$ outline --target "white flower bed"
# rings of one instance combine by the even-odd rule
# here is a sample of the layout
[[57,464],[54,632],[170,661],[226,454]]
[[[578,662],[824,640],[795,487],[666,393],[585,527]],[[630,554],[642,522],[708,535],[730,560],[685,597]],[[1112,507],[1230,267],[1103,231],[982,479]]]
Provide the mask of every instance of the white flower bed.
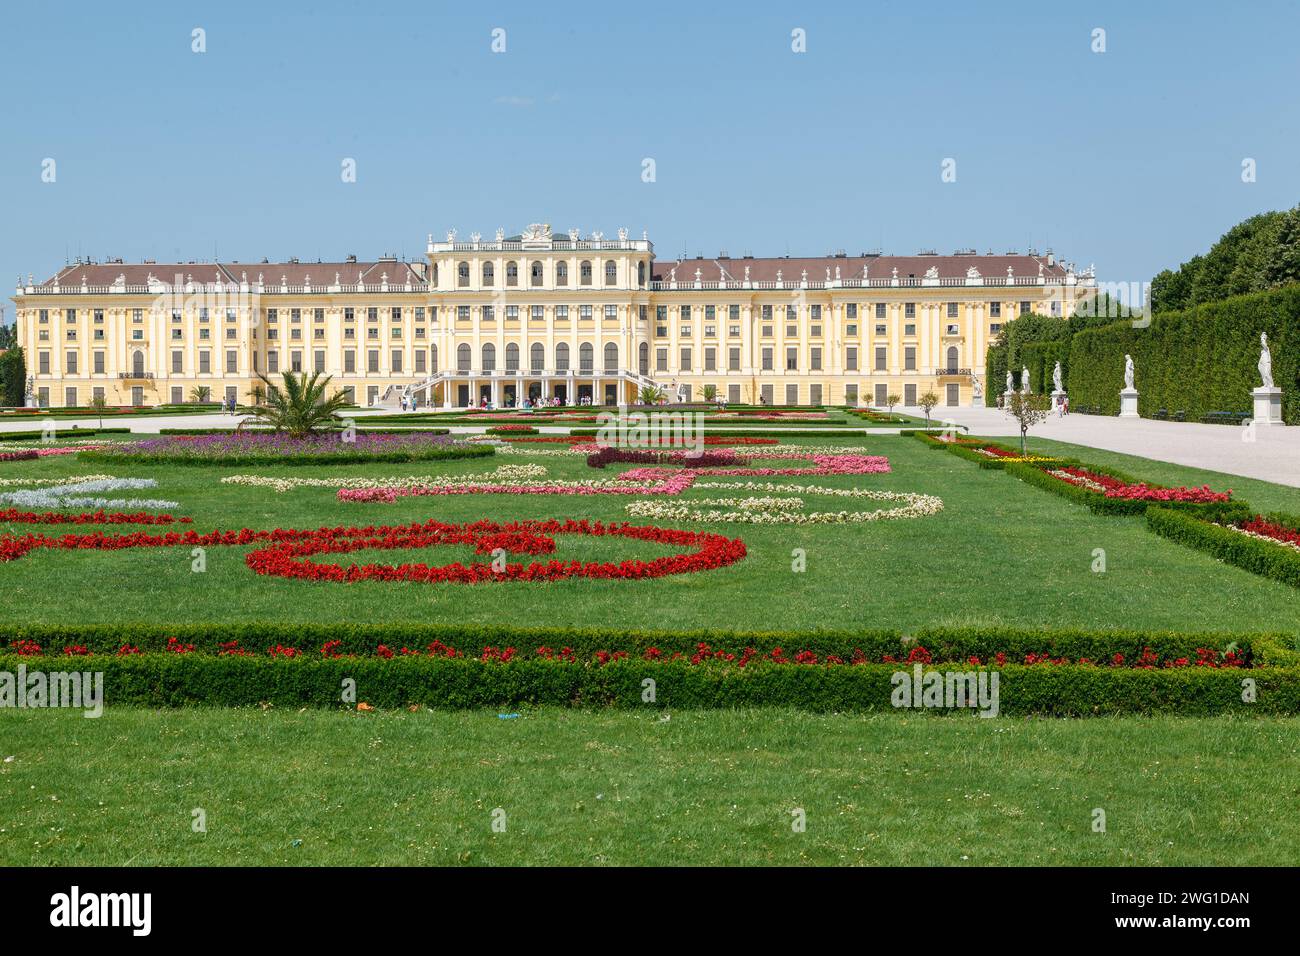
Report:
[[70,484],[88,481],[112,480],[112,476],[104,475],[86,475],[81,476],[50,478],[0,478],[0,487],[34,486],[53,486]]
[[443,486],[461,487],[526,482],[533,484],[557,484],[553,482],[537,481],[548,473],[544,466],[533,464],[500,465],[494,471],[482,474],[459,476],[418,475],[388,478],[342,477],[325,478],[289,477],[282,478],[251,474],[235,475],[222,478],[220,483],[269,488],[280,493],[300,488],[367,489]]
[[0,493],[0,503],[35,510],[74,508],[125,510],[170,510],[178,507],[178,502],[159,499],[137,498],[122,499],[101,497],[96,493],[143,489],[157,487],[157,481],[150,479],[118,478],[103,477],[40,488]]
[[695,482],[694,489],[735,490],[843,497],[884,502],[898,502],[900,506],[869,511],[807,512],[802,497],[779,498],[761,497],[632,502],[626,506],[628,514],[639,517],[675,521],[686,520],[705,523],[792,524],[843,524],[887,520],[899,520],[930,516],[942,511],[943,503],[938,497],[914,493],[897,493],[858,488],[848,489],[765,482]]

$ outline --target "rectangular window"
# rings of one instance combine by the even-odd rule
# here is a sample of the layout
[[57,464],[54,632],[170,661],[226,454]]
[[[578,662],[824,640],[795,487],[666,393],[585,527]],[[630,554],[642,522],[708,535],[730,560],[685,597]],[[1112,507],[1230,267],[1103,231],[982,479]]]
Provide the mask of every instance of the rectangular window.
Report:
[[344,370],[345,374],[354,374],[356,371],[356,351],[352,349],[344,350]]
[[844,392],[845,396],[845,404],[850,407],[856,407],[858,403],[858,388],[857,384],[846,384]]
[[730,348],[728,355],[728,371],[740,371],[741,365],[741,348]]
[[887,371],[887,347],[878,345],[875,349],[875,354],[874,371]]
[[183,388],[179,386],[173,386],[171,389],[171,404],[181,404],[183,401]]
[[814,406],[820,406],[822,403],[822,386],[819,384],[810,384],[809,403]]
[[712,372],[716,370],[716,348],[707,346],[704,350],[704,371]]
[[505,317],[507,321],[519,321],[519,307],[516,305],[507,305],[506,308]]
[[816,322],[820,322],[822,315],[822,308],[820,304],[815,304],[810,307],[810,320]]
[[764,372],[773,370],[774,354],[774,350],[770,347],[764,347],[761,352],[761,368]]
[[344,322],[355,322],[355,309],[351,307],[344,307]]
[[819,347],[810,347],[810,370],[819,372],[822,368],[822,349]]
[[908,346],[904,348],[904,371],[916,371],[916,348],[913,346]]
[[681,359],[679,371],[688,372],[692,370],[692,351],[690,347],[681,347]]
[[606,320],[617,320],[617,305],[613,304],[606,304],[604,308],[604,316]]
[[785,390],[785,403],[788,405],[798,405],[798,384],[787,384]]
[[401,307],[392,307],[390,310],[390,319],[396,322],[400,322],[402,318],[402,311]]
[[557,305],[555,308],[555,317],[557,321],[568,321],[569,315],[569,307],[566,305]]
[[1031,313],[1031,303],[1028,301],[1021,301],[1019,304],[1019,313],[1022,315]]
[[958,318],[959,312],[959,304],[956,302],[949,302],[947,305],[947,318]]
[[1002,329],[1002,323],[991,323],[990,326],[990,334],[995,335],[1000,333]]
[[183,373],[183,350],[173,350],[171,354],[171,371],[174,375]]
[[69,374],[77,374],[77,352],[73,351],[66,352],[66,372]]
[[[211,362],[210,351],[203,350],[198,353],[199,363],[199,374],[210,374],[211,370]],[[277,353],[269,353],[274,356]]]
[[656,351],[656,372],[668,372],[668,348],[658,348]]
[[798,351],[797,347],[787,347],[786,352],[785,370],[790,371],[798,370]]
[[771,405],[774,403],[774,386],[770,384],[763,384],[760,392],[762,404]]
[[95,309],[93,312],[93,322],[96,324],[102,324],[104,320],[103,309]]
[[544,318],[544,307],[540,305],[534,305],[530,307],[530,316],[533,321],[542,321]]
[[846,303],[846,319],[857,319],[857,303]]
[[854,372],[858,370],[858,349],[855,347],[846,347],[846,360],[845,365],[846,371]]
[[426,352],[422,349],[417,349],[414,354],[414,371],[418,374],[426,373]]
[[95,351],[93,354],[93,372],[96,374],[105,374],[105,363],[106,353],[103,351]]
[[905,303],[904,314],[904,318],[915,318],[916,312],[916,304],[913,302]]
[[228,349],[226,352],[226,373],[238,373],[238,351],[234,349]]
[[741,400],[741,386],[737,384],[728,385],[728,391],[727,402],[734,404],[739,404]]
[[917,386],[914,384],[905,384],[903,400],[905,406],[915,406],[917,403]]
[[379,372],[379,350],[369,350],[367,354],[367,371],[371,373],[375,373]]
[[466,305],[460,305],[456,307],[456,315],[457,321],[464,322],[468,322],[470,319],[470,306]]
[[874,404],[878,407],[887,407],[888,401],[888,388],[887,384],[877,383],[874,388],[875,393],[874,400]]
[[[323,322],[325,318],[325,310],[322,308],[317,308],[313,310],[313,320],[318,323]],[[416,313],[422,313],[423,309],[418,309]]]
[[77,404],[77,391],[76,387],[65,387],[65,406],[70,407],[75,407]]
[[989,313],[990,317],[995,318],[1001,317],[1001,311],[1002,303],[999,301],[989,302]]
[[770,305],[763,305],[761,308],[761,319],[764,321],[771,321],[773,317],[773,307]]
[[324,350],[314,350],[313,355],[313,370],[318,373],[325,373],[326,353]]
[[393,374],[398,374],[402,373],[403,354],[402,350],[394,349],[391,353],[391,364],[390,369]]
[[592,320],[592,305],[579,305],[579,319],[583,321],[588,321]]
[[916,326],[913,322],[913,324],[904,324],[904,336],[916,336]]
[[292,350],[290,354],[290,363],[291,371],[295,373],[300,373],[303,371],[302,362],[302,352],[299,350]]
[[887,317],[886,310],[886,303],[875,303],[875,319],[884,319]]
[[875,324],[875,335],[879,336],[883,336],[887,335],[887,324]]

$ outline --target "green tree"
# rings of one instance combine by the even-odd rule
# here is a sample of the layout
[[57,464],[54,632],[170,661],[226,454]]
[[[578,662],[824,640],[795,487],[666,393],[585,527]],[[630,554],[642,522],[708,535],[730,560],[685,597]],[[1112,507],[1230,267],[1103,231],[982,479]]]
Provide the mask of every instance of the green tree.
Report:
[[1026,447],[1027,435],[1030,428],[1046,420],[1050,411],[1050,401],[1047,396],[1014,392],[1008,397],[1006,411],[1019,423],[1021,438],[1021,456],[1027,455]]
[[193,386],[190,391],[190,401],[196,403],[206,403],[209,399],[211,389],[207,386]]
[[109,407],[105,397],[101,394],[94,394],[89,402],[88,407],[97,414],[99,421],[99,428],[103,429],[103,416],[108,407]]
[[901,397],[896,393],[889,393],[886,397],[886,404],[889,414],[892,420],[894,407],[898,405],[901,401]]
[[640,387],[638,394],[638,398],[641,405],[657,405],[661,400],[663,396],[663,390],[657,386],[645,385]]
[[326,390],[332,377],[319,372],[307,373],[282,372],[283,387],[276,387],[262,373],[258,375],[267,390],[267,405],[256,408],[252,419],[268,426],[277,432],[286,432],[292,438],[299,438],[338,422],[338,411],[348,406],[347,399],[341,390],[327,397]]
[[0,403],[9,406],[23,406],[26,396],[26,383],[27,375],[24,356],[22,348],[16,346],[0,355]]

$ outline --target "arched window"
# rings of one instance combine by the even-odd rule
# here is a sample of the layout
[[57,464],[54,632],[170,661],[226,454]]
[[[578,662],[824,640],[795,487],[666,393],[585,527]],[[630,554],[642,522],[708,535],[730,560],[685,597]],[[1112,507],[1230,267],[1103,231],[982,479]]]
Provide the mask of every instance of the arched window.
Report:
[[556,345],[555,354],[555,367],[557,372],[567,371],[569,368],[569,347],[567,343],[560,342]]
[[485,262],[482,267],[482,285],[485,287],[490,287],[494,285],[494,264],[490,262]]
[[619,370],[618,349],[617,344],[610,342],[605,345],[604,350],[604,369],[606,373],[615,373]]
[[646,280],[646,265],[645,261],[640,261],[638,264],[638,285],[644,287]]
[[458,287],[468,287],[470,283],[470,267],[468,262],[463,261],[458,264],[457,270],[458,276]]
[[507,263],[506,268],[506,282],[507,286],[518,286],[518,264],[512,261]]
[[438,352],[436,344],[430,346],[430,373],[436,373],[438,370]]
[[593,274],[592,267],[592,262],[585,260],[580,263],[580,284],[584,286],[591,286]]
[[462,343],[457,348],[457,367],[459,371],[469,371],[471,368],[472,358],[472,354],[470,345]]
[[530,267],[530,284],[534,287],[541,287],[543,284],[543,267],[541,261],[533,261]]
[[610,286],[615,285],[617,280],[617,268],[615,260],[608,260],[605,264],[605,285]]
[[482,347],[482,371],[487,372],[495,371],[496,366],[496,359],[495,346],[491,343],[484,343]]
[[957,346],[950,346],[947,351],[947,367],[950,372],[955,372],[959,366],[959,350]]
[[519,348],[517,344],[513,343],[506,344],[506,371],[511,372],[519,370]]
[[589,343],[584,343],[580,345],[579,353],[580,371],[584,374],[590,374],[594,368],[594,351],[593,346]]
[[132,368],[133,374],[137,377],[142,377],[145,373],[145,357],[143,351],[137,350],[133,352],[132,361]]
[[530,363],[531,371],[536,372],[543,372],[545,363],[544,354],[544,346],[539,343],[534,343],[530,349]]
[[556,264],[556,282],[557,286],[567,286],[568,282],[568,263],[562,261]]
[[642,342],[639,346],[638,352],[639,358],[639,371],[641,375],[649,375],[649,360],[650,353],[648,343]]

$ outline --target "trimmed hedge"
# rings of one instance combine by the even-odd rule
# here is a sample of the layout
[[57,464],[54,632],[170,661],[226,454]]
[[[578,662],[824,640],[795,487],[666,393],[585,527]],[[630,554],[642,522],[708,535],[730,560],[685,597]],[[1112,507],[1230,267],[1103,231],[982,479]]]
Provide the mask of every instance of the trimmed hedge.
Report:
[[[1208,553],[1217,559],[1293,587],[1300,587],[1300,552],[1281,544],[1273,544],[1221,526],[1225,522],[1253,516],[1247,508],[1244,514],[1237,512],[1226,512],[1193,515],[1163,507],[1150,507],[1147,512],[1147,527],[1156,534]],[[1295,524],[1295,518],[1280,516],[1269,516],[1278,523]]]
[[531,628],[507,625],[438,625],[415,623],[253,623],[161,625],[124,623],[8,626],[0,637],[0,654],[16,641],[30,641],[57,655],[65,646],[80,645],[95,654],[114,654],[126,643],[146,653],[164,651],[170,637],[195,646],[195,655],[210,656],[231,640],[260,655],[276,644],[295,647],[314,657],[326,641],[340,641],[339,653],[372,655],[381,644],[398,653],[403,646],[423,652],[435,640],[475,657],[486,647],[515,647],[523,658],[531,657],[538,647],[571,648],[580,659],[590,659],[599,651],[624,651],[639,659],[649,647],[657,647],[668,657],[675,653],[692,654],[702,642],[714,650],[738,655],[749,646],[764,654],[779,646],[790,656],[809,650],[821,659],[833,654],[849,661],[857,651],[878,662],[887,654],[903,659],[918,645],[926,647],[934,661],[965,662],[972,654],[987,659],[1000,651],[1021,660],[1029,653],[1109,661],[1116,652],[1131,660],[1148,648],[1164,659],[1195,656],[1195,649],[1206,646],[1223,652],[1232,643],[1250,661],[1257,647],[1266,646],[1273,652],[1295,647],[1295,635],[1086,629],[1044,630],[996,626],[924,628],[909,636],[893,630],[738,631],[722,629],[671,631],[601,627],[573,628]]
[[1157,409],[1186,410],[1188,420],[1195,421],[1212,411],[1251,412],[1251,391],[1260,384],[1257,368],[1261,332],[1268,333],[1276,385],[1283,390],[1283,419],[1290,425],[1300,424],[1300,285],[1209,302],[1185,310],[1155,314],[1148,328],[1135,328],[1128,320],[1080,332],[1072,338],[1068,364],[1071,406],[1097,406],[1103,414],[1117,414],[1125,353],[1133,355],[1141,415],[1149,418]]
[[[117,434],[130,434],[132,429],[126,428],[74,428],[56,429],[54,442],[57,442],[60,436],[66,439],[70,437],[81,438],[94,435]],[[33,431],[0,432],[0,441],[20,440],[41,440],[45,435],[44,430],[31,430]]]
[[[387,708],[421,705],[447,709],[549,705],[583,707],[676,708],[680,709],[787,706],[820,712],[892,711],[893,674],[913,668],[889,664],[839,666],[750,664],[746,668],[623,660],[602,666],[539,660],[498,663],[432,657],[283,659],[158,654],[81,660],[81,668],[103,672],[106,706],[222,706],[341,707],[345,681],[355,681],[356,701]],[[1300,710],[1300,668],[1242,671],[1231,669],[1142,670],[1072,665],[1009,665],[998,669],[1000,714],[1073,717],[1126,714],[1292,714]],[[20,666],[71,670],[77,661],[0,656],[0,670],[15,671]],[[1257,702],[1243,703],[1243,682],[1254,682]],[[655,680],[654,702],[643,701],[646,677]]]

